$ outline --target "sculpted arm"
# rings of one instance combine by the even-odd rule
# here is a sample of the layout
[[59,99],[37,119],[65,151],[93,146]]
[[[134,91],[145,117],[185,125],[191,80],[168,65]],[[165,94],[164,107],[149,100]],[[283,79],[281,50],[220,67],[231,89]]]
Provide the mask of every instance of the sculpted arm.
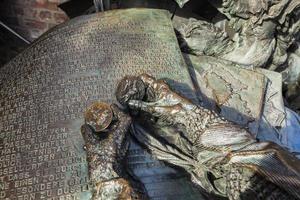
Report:
[[[125,161],[128,148],[128,132],[131,122],[130,116],[121,111],[116,105],[112,105],[111,109],[115,118],[105,132],[95,132],[91,125],[85,124],[82,126],[81,130],[85,143],[85,149],[87,153],[87,160],[90,180],[93,190],[93,194],[92,199],[95,200],[118,199],[146,199],[143,186],[139,183],[133,180],[126,171]],[[95,115],[100,115],[101,113],[94,109]],[[103,121],[100,117],[98,120]]]
[[[117,95],[119,101],[124,105],[128,105],[131,110],[140,111],[140,115],[146,118],[150,115],[151,121],[165,121],[168,126],[176,127],[182,130],[184,139],[183,140],[191,151],[187,154],[181,151],[181,147],[176,142],[171,144],[163,143],[154,135],[150,135],[142,131],[141,126],[136,126],[134,133],[139,141],[145,145],[157,158],[174,165],[182,167],[188,171],[192,176],[192,181],[208,192],[227,197],[231,199],[246,199],[249,197],[256,199],[259,197],[265,198],[286,199],[300,198],[299,187],[300,189],[300,176],[299,161],[288,152],[275,144],[269,143],[260,143],[255,140],[247,130],[221,117],[216,113],[194,104],[189,100],[172,91],[164,81],[156,80],[152,77],[148,75],[142,75],[138,77],[125,78],[119,85]],[[134,81],[143,81],[138,87],[144,87],[144,96],[138,95],[134,92],[128,93],[131,89]],[[135,88],[134,91],[143,91]],[[157,127],[154,122],[153,126]]]

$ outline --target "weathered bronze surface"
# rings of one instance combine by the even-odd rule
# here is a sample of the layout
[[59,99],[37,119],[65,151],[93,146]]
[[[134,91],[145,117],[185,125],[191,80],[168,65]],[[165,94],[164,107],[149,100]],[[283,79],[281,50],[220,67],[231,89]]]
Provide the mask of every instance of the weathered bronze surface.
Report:
[[[146,97],[149,92],[156,98],[149,100],[145,97],[138,99],[129,100],[128,104],[131,109],[142,111],[139,117],[147,121],[140,123],[135,123],[132,130],[133,133],[140,142],[152,152],[152,155],[165,162],[181,167],[191,174],[191,180],[209,193],[229,198],[230,200],[247,199],[300,199],[300,161],[289,152],[278,145],[270,142],[259,142],[251,135],[249,131],[236,124],[225,119],[216,113],[201,106],[197,106],[188,99],[171,90],[167,83],[156,79],[146,74],[136,77],[143,81],[146,88]],[[158,130],[163,128],[162,125],[147,119],[149,114],[159,119],[169,122],[168,127],[173,126],[182,131],[181,140],[175,141],[169,141],[166,135],[160,135],[159,140],[156,134],[148,134],[146,125]],[[125,90],[117,94],[126,94]],[[128,87],[127,93],[132,93]],[[132,82],[132,78],[127,80]]]
[[[123,111],[116,105],[114,104],[110,106],[99,101],[95,106],[92,106],[95,112],[100,113],[103,111],[103,105],[108,106],[109,110],[113,112],[115,119],[108,130],[106,135],[102,134],[102,137],[95,137],[95,132],[91,129],[89,125],[82,125],[81,132],[85,142],[85,149],[87,153],[88,171],[90,179],[91,189],[93,194],[92,199],[95,200],[116,199],[137,200],[147,199],[146,193],[143,184],[136,180],[133,180],[129,175],[126,165],[128,148],[129,146],[129,130],[132,121],[130,116]],[[101,121],[97,124],[100,125]]]
[[[300,0],[294,0],[273,1],[263,0],[259,1],[245,0],[229,0],[220,4],[217,0],[212,0],[208,2],[220,12],[214,19],[209,21],[198,18],[200,20],[191,19],[185,22],[181,22],[180,16],[175,24],[181,36],[182,46],[185,51],[200,56],[204,55],[226,60],[231,61],[245,68],[264,68],[281,73],[283,78],[283,95],[288,102],[284,104],[299,113],[300,91],[299,83],[300,77],[299,63],[300,61],[300,47],[299,43],[300,27]],[[264,109],[264,116],[275,111],[276,115],[282,108],[278,109],[278,104],[272,107],[273,99],[268,102],[268,108]],[[185,0],[176,0],[181,7],[188,1]],[[278,121],[276,126],[286,126],[283,122]],[[268,118],[276,118],[273,116],[268,116]],[[278,134],[275,129],[274,134]],[[175,15],[174,21],[177,20]],[[266,2],[272,2],[271,4]]]
[[132,99],[142,99],[145,95],[145,86],[143,82],[143,81],[138,78],[130,76],[127,77],[122,79],[118,85],[116,92],[116,97],[119,103],[123,105],[127,105],[128,101]]
[[95,132],[100,132],[104,130],[111,124],[113,117],[113,113],[110,107],[110,105],[102,102],[95,102],[97,103],[93,103],[90,107],[89,106],[85,113],[85,123],[93,128]]
[[[83,149],[84,142],[79,129],[84,123],[84,111],[94,101],[115,102],[115,91],[117,83],[126,75],[136,75],[146,72],[158,78],[168,78],[179,82],[170,81],[172,86],[185,92],[186,96],[192,96],[191,83],[167,12],[159,10],[131,9],[108,12],[76,18],[56,28],[42,36],[20,55],[0,69],[0,199],[88,199],[91,195],[87,170],[86,153]],[[173,199],[185,197],[185,199],[199,198],[188,185],[185,176],[153,159],[136,144],[132,142],[128,157],[129,166],[134,173],[141,178],[151,198],[169,197]]]

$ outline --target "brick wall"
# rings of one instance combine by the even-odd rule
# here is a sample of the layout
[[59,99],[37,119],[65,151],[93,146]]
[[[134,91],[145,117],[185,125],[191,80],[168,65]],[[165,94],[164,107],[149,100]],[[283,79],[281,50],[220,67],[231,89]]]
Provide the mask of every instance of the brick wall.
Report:
[[58,4],[67,1],[65,0],[0,0],[0,19],[9,26],[28,40],[32,41],[38,37],[50,28],[67,20],[68,18],[61,9],[57,7]]

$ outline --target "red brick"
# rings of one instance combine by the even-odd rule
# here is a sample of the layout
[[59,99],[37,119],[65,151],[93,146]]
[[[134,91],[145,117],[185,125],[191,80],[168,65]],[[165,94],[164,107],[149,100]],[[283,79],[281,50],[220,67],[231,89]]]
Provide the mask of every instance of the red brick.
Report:
[[10,0],[10,4],[18,5],[23,6],[31,6],[32,4],[35,0],[14,0],[12,4],[12,1]]
[[56,6],[60,3],[67,1],[68,0],[0,0],[0,17],[3,19],[7,18],[7,24],[15,27],[25,34],[27,39],[31,40],[39,36],[47,30],[52,27],[67,20],[69,18]]
[[48,0],[49,2],[56,3],[58,4],[63,3],[69,0]]
[[53,16],[56,23],[61,23],[67,20],[69,18],[63,13],[54,13],[54,15]]
[[57,3],[53,3],[49,2],[45,3],[33,2],[33,5],[32,6],[36,8],[38,8],[50,10],[57,11],[60,9],[57,7],[58,5]]
[[18,4],[19,3],[21,4],[30,5],[28,6],[32,5],[32,2],[36,1],[34,0],[16,0]]
[[45,30],[47,28],[47,24],[44,22],[39,21],[35,20],[28,19],[24,19],[24,22],[25,26],[29,28],[29,29],[33,28],[34,29]]
[[52,16],[52,13],[50,11],[46,10],[41,10],[39,14],[39,18],[43,21],[47,21],[51,20]]
[[[40,5],[46,5],[48,1],[46,0],[35,0],[35,2]],[[33,1],[34,1],[34,0],[33,0]]]
[[35,9],[30,7],[26,7],[22,10],[24,11],[23,17],[27,19],[36,19],[37,17],[38,11]]

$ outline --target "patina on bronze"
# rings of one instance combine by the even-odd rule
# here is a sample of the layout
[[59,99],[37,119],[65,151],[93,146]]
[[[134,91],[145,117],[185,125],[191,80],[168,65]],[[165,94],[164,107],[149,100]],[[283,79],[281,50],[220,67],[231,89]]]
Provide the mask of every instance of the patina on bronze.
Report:
[[[112,120],[99,120],[99,115],[107,119],[111,119],[113,113],[115,119],[104,137],[95,137],[95,133],[91,127],[92,126],[86,124],[82,126],[81,133],[85,142],[85,148],[87,155],[88,171],[93,194],[92,198],[93,200],[116,199],[132,200],[137,199],[147,199],[146,193],[143,184],[142,184],[136,180],[131,179],[128,173],[126,165],[126,157],[129,145],[129,129],[132,121],[130,116],[115,105],[111,105],[101,102],[96,102],[87,109],[85,116],[92,113],[92,115],[96,114],[98,116],[89,119],[88,122],[101,127],[106,127],[101,125],[101,122],[108,126],[108,122]],[[96,121],[92,121],[95,119],[96,117]]]
[[[180,51],[168,12],[162,10],[148,9],[126,9],[106,12],[78,17],[49,31],[38,39],[27,49],[6,65],[0,68],[0,199],[8,200],[23,199],[89,199],[92,195],[89,185],[87,157],[83,147],[85,143],[80,130],[84,122],[84,111],[95,101],[111,103],[116,102],[115,93],[118,81],[127,75],[134,76],[144,72],[150,73],[158,78],[167,78],[171,80],[174,87],[192,98],[194,97],[192,86],[188,72]],[[132,171],[144,184],[150,198],[172,198],[184,196],[197,199],[201,198],[187,182],[187,177],[175,170],[163,165],[155,160],[135,143],[131,141],[130,148],[128,152],[128,166]]]
[[110,105],[103,102],[95,102],[86,110],[85,115],[85,123],[90,126],[92,127],[95,132],[99,133],[107,128],[108,128],[112,121],[113,117],[113,113],[110,107]]
[[118,86],[116,92],[116,97],[119,103],[123,105],[127,105],[128,101],[134,99],[138,99],[142,100],[144,98],[145,94],[146,87],[143,82],[142,80],[137,77],[131,76],[127,76],[127,77],[122,79],[118,84]]
[[[300,161],[290,153],[276,144],[269,142],[257,142],[255,138],[251,135],[249,131],[234,123],[226,120],[213,111],[204,108],[193,103],[188,99],[171,90],[170,88],[164,81],[158,80],[146,74],[144,74],[136,78],[143,81],[146,86],[146,95],[149,90],[156,99],[147,100],[147,98],[139,99],[133,99],[128,101],[129,107],[134,110],[141,110],[153,116],[157,117],[169,122],[169,126],[173,126],[179,128],[184,134],[182,140],[172,141],[166,139],[171,135],[160,135],[160,139],[156,138],[157,134],[151,135],[144,131],[143,125],[135,124],[132,130],[134,136],[159,159],[166,162],[183,168],[191,174],[191,180],[209,193],[226,197],[232,200],[239,199],[296,199],[300,199]],[[125,91],[119,91],[117,94],[133,93],[127,87]],[[162,141],[161,137],[167,140],[171,145]],[[154,125],[155,129],[161,129],[160,125]],[[127,81],[131,81],[136,79],[130,78]],[[146,115],[140,117],[146,119]],[[125,81],[121,81],[122,85]],[[120,86],[119,89],[124,88]]]

